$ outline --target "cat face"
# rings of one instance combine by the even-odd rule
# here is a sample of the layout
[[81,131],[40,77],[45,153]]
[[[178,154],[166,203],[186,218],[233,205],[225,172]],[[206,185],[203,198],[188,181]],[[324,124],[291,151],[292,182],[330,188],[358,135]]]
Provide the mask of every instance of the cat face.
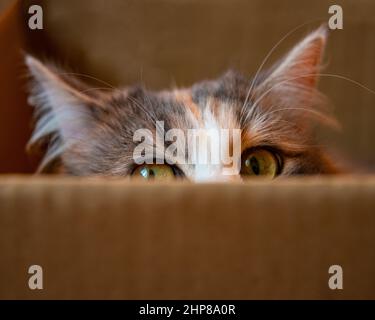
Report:
[[[164,180],[174,178],[186,178],[192,181],[232,181],[259,176],[270,177],[311,174],[334,173],[338,171],[314,139],[314,126],[319,123],[335,125],[335,120],[324,110],[324,98],[316,89],[317,76],[327,36],[327,30],[322,27],[309,35],[272,68],[249,79],[233,71],[228,72],[218,79],[199,83],[188,88],[159,92],[148,91],[141,87],[133,87],[122,90],[102,91],[92,90],[79,81],[54,67],[45,65],[31,56],[25,58],[33,80],[29,101],[35,108],[36,125],[29,143],[29,150],[41,149],[46,151],[38,172],[57,172],[82,176],[130,176],[145,179]],[[228,139],[213,140],[196,151],[194,161],[186,143],[188,134],[195,131],[239,132],[236,138],[229,134]],[[231,162],[211,162],[214,142],[227,151]],[[144,150],[137,154],[144,157],[146,152],[149,158],[143,164],[134,158],[141,145]],[[174,136],[172,140],[154,138],[163,137],[172,130],[177,130],[181,136]],[[196,162],[200,151],[209,155],[204,163]],[[136,139],[138,130],[143,130],[142,139]],[[174,149],[170,154],[164,150],[173,145]],[[228,167],[236,169],[228,173]]]

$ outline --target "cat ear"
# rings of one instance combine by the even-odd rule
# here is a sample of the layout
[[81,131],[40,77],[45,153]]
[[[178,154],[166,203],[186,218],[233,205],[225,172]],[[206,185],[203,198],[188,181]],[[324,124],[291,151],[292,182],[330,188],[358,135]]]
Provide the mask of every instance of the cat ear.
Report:
[[325,47],[328,35],[328,28],[323,24],[322,26],[307,36],[290,51],[274,69],[266,81],[274,82],[285,81],[296,85],[309,86],[315,87],[318,77],[317,73],[319,72],[321,66],[321,62]]
[[328,35],[328,28],[323,24],[322,26],[307,36],[299,43],[277,64],[271,70],[264,80],[258,84],[254,95],[256,103],[270,109],[285,110],[284,116],[289,117],[297,117],[295,120],[301,120],[301,124],[305,124],[309,125],[311,121],[305,122],[301,119],[315,117],[317,121],[333,127],[337,127],[337,123],[333,118],[326,114],[326,99],[316,88],[321,68],[321,62],[325,47]]
[[280,96],[281,93],[291,94],[294,99],[297,94],[309,94],[316,87],[318,76],[321,66],[321,62],[325,47],[328,34],[328,29],[324,24],[322,26],[307,36],[290,51],[272,70],[263,82],[258,86],[258,90],[262,91],[269,90],[270,96]]
[[85,138],[85,136],[94,123],[92,110],[98,102],[94,99],[83,92],[83,85],[79,83],[74,79],[69,78],[63,73],[52,66],[48,66],[31,56],[27,54],[25,61],[30,73],[32,79],[31,84],[31,93],[28,100],[30,105],[35,108],[36,125],[28,146],[28,148],[31,148],[47,138],[50,140],[47,155],[44,162],[47,162],[62,152],[67,146]]

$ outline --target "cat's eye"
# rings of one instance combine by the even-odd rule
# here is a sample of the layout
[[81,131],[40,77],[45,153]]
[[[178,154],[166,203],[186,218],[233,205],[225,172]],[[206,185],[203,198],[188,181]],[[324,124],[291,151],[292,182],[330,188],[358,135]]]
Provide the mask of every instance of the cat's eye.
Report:
[[262,176],[267,177],[272,179],[278,175],[281,169],[281,160],[279,156],[275,153],[269,150],[265,149],[251,149],[244,152],[242,156],[241,171],[242,176]]
[[176,175],[176,172],[174,168],[168,165],[160,164],[161,165],[155,164],[145,164],[137,167],[133,170],[132,175],[133,177],[142,179],[146,180],[165,181],[174,179]]

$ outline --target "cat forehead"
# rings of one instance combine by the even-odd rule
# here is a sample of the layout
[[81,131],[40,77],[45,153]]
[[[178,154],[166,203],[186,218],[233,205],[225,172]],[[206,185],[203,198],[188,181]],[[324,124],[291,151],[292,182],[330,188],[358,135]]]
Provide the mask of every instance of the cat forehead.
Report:
[[146,122],[150,125],[155,125],[156,121],[164,121],[168,129],[178,128],[182,129],[203,128],[223,128],[227,129],[234,128],[239,128],[240,111],[243,104],[240,100],[230,96],[218,96],[207,91],[204,95],[200,91],[198,95],[191,89],[177,89],[155,93],[146,91],[134,93],[135,92],[127,92],[122,97],[118,97],[111,101],[111,104],[114,109],[113,116],[118,116],[116,110],[122,110],[123,117],[136,121],[141,126]]
[[156,92],[147,90],[142,87],[133,87],[113,96],[111,103],[115,108],[119,106],[129,112],[131,117],[141,118],[152,122],[159,121],[166,121],[168,126],[192,128],[197,127],[205,127],[205,123],[211,123],[212,126],[215,121],[217,126],[223,128],[231,128],[239,126],[238,122],[240,117],[241,110],[246,97],[249,86],[249,81],[235,71],[228,71],[222,76],[215,80],[201,82],[189,88],[183,89],[174,89],[167,91]]

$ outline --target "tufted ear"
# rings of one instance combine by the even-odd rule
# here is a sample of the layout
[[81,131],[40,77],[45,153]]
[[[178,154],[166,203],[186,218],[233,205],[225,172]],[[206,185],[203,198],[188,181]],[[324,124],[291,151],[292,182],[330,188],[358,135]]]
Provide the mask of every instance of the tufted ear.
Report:
[[[334,127],[338,126],[336,120],[326,113],[325,107],[326,103],[325,98],[316,88],[321,68],[321,62],[327,40],[328,32],[327,27],[324,25],[308,35],[300,42],[280,61],[271,70],[264,80],[258,84],[254,95],[256,103],[261,105],[266,108],[276,110],[280,116],[291,118],[295,121],[299,121],[299,125],[311,126],[311,121],[304,120],[314,118],[319,122]],[[281,116],[281,111],[285,112]]]
[[[327,27],[324,25],[319,28],[307,36],[299,43],[276,65],[264,84],[268,86],[273,85],[280,84],[280,90],[282,90],[284,86],[294,85],[307,88],[310,87],[315,87],[318,79],[317,73],[320,71],[322,58],[326,44],[328,33]],[[285,81],[282,84],[281,81]]]
[[85,87],[75,79],[67,76],[67,74],[60,71],[55,67],[46,65],[29,55],[27,55],[25,61],[30,73],[32,79],[31,84],[31,92],[29,98],[29,104],[35,108],[35,116],[36,122],[34,130],[28,146],[30,148],[48,138],[48,149],[47,154],[41,166],[43,167],[69,146],[85,138],[88,131],[94,123],[93,110],[98,104],[97,100],[90,96],[84,93]]

